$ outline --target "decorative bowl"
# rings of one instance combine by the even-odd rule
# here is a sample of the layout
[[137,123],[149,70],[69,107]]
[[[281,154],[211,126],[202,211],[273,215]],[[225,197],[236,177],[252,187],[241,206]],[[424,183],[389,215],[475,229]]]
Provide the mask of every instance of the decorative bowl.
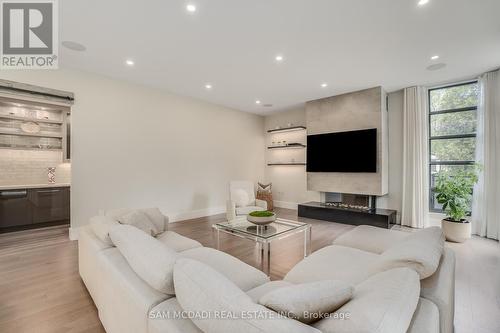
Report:
[[271,223],[275,221],[276,219],[276,214],[272,212],[266,211],[258,211],[254,212],[251,212],[251,213],[247,215],[247,220],[252,223],[256,225],[266,225]]

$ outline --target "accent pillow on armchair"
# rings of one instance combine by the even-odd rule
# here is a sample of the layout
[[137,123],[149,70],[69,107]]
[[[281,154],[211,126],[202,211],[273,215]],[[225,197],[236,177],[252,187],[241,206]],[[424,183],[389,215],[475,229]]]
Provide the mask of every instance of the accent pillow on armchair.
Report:
[[274,209],[273,202],[272,187],[272,183],[264,184],[263,184],[259,182],[258,185],[257,194],[256,198],[267,202],[267,210],[271,211]]

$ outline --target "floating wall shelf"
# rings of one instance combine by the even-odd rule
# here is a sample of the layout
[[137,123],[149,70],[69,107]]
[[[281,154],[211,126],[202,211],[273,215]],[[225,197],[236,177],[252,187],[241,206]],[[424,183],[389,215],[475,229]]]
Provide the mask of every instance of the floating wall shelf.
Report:
[[306,127],[304,126],[292,126],[294,127],[281,128],[273,129],[266,131],[269,133],[274,133],[287,132],[291,131],[306,130]]
[[287,145],[281,145],[273,146],[269,146],[268,149],[298,149],[305,148],[306,146],[302,144],[289,144]]
[[29,133],[19,132],[1,131],[0,129],[0,135],[5,135],[22,136],[31,137],[50,138],[61,138],[63,137],[62,134],[49,134]]
[[53,124],[63,124],[63,121],[57,120],[42,119],[34,118],[29,118],[12,115],[0,115],[0,118],[5,119],[17,120],[21,121],[30,122],[46,123]]
[[266,165],[271,166],[304,166],[307,164],[305,163],[269,163]]

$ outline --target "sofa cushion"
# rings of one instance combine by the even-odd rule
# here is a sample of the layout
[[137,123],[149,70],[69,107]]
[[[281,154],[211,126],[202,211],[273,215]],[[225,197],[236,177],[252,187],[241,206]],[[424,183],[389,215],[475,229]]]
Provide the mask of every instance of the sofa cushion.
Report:
[[397,243],[401,241],[410,235],[410,233],[400,231],[384,229],[377,227],[361,225],[341,235],[333,241],[333,245],[337,245],[355,248],[365,251],[380,254]]
[[112,218],[116,220],[125,215],[138,210],[144,212],[156,226],[160,232],[167,230],[168,222],[168,217],[164,216],[158,208],[143,208],[137,209],[125,208],[120,209],[115,209],[104,211],[104,215]]
[[353,291],[353,287],[344,282],[335,280],[324,280],[322,281],[312,282],[287,286],[277,289],[266,294],[260,298],[259,303],[279,313],[283,313],[289,317],[296,319],[304,323],[310,323],[315,321],[323,315],[333,312],[348,301],[352,297]]
[[419,275],[422,280],[432,275],[438,267],[444,248],[445,237],[440,227],[430,227],[410,234],[408,237],[383,252],[377,263],[377,270],[381,271],[399,267],[408,267],[414,269]]
[[136,274],[149,284],[153,288],[163,293],[172,295],[175,294],[173,283],[173,268],[175,261],[178,257],[177,253],[169,248],[153,237],[138,229],[129,225],[118,225],[111,229],[110,236],[113,242],[127,261]]
[[[253,302],[249,296],[224,276],[210,267],[200,262],[189,259],[180,259],[175,263],[174,274],[174,280],[178,302],[185,311],[196,313],[204,313],[206,318],[193,318],[193,323],[206,333],[238,332],[243,333],[261,333],[265,332],[274,333],[286,333],[319,332],[315,329],[292,319],[282,317],[260,305]],[[220,317],[221,313],[226,315]]]
[[115,220],[109,217],[103,216],[95,216],[90,219],[90,227],[97,238],[105,244],[109,246],[113,246],[113,242],[109,236],[110,229],[120,224]]
[[416,309],[411,322],[409,328],[406,333],[440,333],[440,326],[439,313],[438,309],[436,305],[430,301],[424,298],[420,298]]
[[118,218],[119,223],[133,226],[143,231],[152,236],[155,236],[160,233],[160,231],[147,215],[143,211],[135,210]]
[[266,209],[262,207],[256,206],[247,206],[243,207],[240,207],[236,208],[236,214],[239,215],[247,215],[252,212],[255,211],[265,211]]
[[175,232],[171,231],[167,231],[157,236],[158,240],[168,247],[177,252],[179,252],[194,248],[202,247],[202,244],[197,241],[181,235]]
[[372,253],[352,248],[334,245],[323,248],[315,252],[301,261],[290,270],[286,275],[284,280],[292,283],[302,283],[326,280],[339,280],[344,281],[350,284],[357,284],[373,274],[369,268],[378,259],[379,255]]
[[226,253],[210,248],[204,247],[187,250],[179,253],[182,257],[194,259],[206,264],[218,271],[244,291],[247,291],[269,281],[269,277],[259,270]]
[[258,303],[261,297],[270,292],[287,286],[294,285],[290,283],[282,280],[277,280],[275,281],[271,281],[254,288],[247,291],[246,292],[247,295],[256,303]]
[[148,319],[148,333],[203,333],[190,319],[185,316],[182,316],[182,312],[184,311],[175,297],[173,297],[157,305],[149,312]]
[[[379,273],[369,278],[355,287],[353,298],[333,314],[337,316],[322,319],[313,325],[324,333],[377,333],[405,333],[409,326],[418,303],[420,290],[420,283],[418,275],[414,270],[407,268],[399,268]],[[337,319],[343,314],[345,315],[344,319]]]

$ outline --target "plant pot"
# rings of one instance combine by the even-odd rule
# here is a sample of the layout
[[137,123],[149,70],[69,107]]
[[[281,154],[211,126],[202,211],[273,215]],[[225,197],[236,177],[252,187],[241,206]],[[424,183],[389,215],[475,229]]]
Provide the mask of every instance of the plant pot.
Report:
[[276,219],[276,214],[271,215],[273,216],[263,217],[257,217],[249,215],[247,215],[247,220],[252,223],[256,225],[266,225],[271,223],[275,221]]
[[448,241],[460,243],[464,242],[471,237],[471,225],[468,221],[462,222],[457,222],[446,219],[443,219],[441,223],[443,232],[445,236]]

